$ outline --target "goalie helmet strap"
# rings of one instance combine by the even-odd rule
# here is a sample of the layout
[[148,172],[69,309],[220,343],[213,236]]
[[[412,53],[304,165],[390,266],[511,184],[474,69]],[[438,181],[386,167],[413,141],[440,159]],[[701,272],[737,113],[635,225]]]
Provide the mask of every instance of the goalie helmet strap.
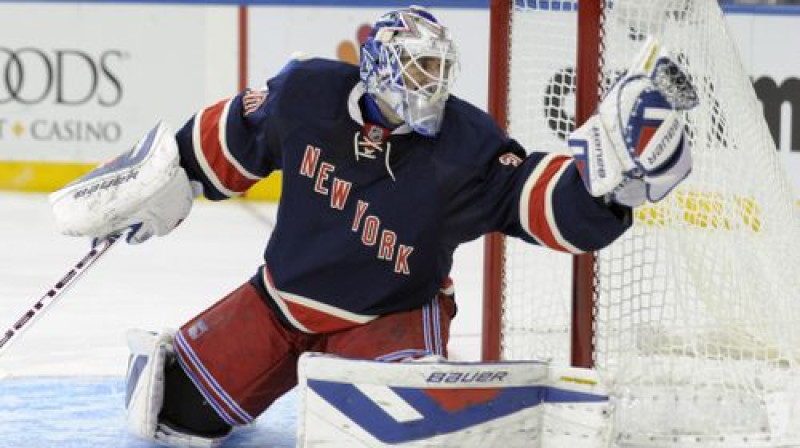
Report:
[[211,438],[222,437],[230,433],[231,427],[222,420],[200,393],[177,362],[173,359],[165,370],[165,391],[163,407],[159,415],[159,421],[178,431]]

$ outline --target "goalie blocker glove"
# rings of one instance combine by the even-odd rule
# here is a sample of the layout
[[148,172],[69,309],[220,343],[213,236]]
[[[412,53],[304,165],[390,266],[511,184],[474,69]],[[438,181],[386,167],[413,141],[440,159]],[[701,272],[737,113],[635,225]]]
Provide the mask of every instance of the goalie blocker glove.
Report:
[[163,236],[176,227],[189,214],[194,196],[193,187],[179,161],[178,147],[172,131],[163,123],[159,123],[151,130],[131,149],[50,195],[50,200],[58,228],[62,233],[73,236],[84,236],[101,239],[108,235],[129,230],[126,239],[129,243],[141,243],[154,235]]
[[569,143],[585,185],[591,195],[631,207],[639,206],[646,201],[658,202],[690,174],[692,163],[690,151],[686,140],[684,112],[696,106],[698,101],[695,90],[682,70],[661,46],[652,39],[648,39],[629,70],[619,78],[600,104],[597,112],[570,136]]

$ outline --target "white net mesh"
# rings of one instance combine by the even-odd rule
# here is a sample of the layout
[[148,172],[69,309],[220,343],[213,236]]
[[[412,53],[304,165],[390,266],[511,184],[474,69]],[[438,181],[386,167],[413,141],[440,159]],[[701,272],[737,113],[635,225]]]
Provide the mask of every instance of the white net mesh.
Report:
[[[574,82],[577,30],[575,22],[576,1],[562,2],[550,8],[549,2],[518,3],[512,18],[510,85],[508,102],[509,132],[527,149],[554,152],[568,152],[565,139],[574,126]],[[540,248],[509,238],[506,242],[505,296],[513,298],[513,306],[503,313],[503,357],[507,359],[532,359],[551,360],[563,365],[569,364],[571,306],[572,256]]]
[[[640,446],[685,446],[689,444],[724,446],[800,446],[800,413],[798,367],[800,347],[800,219],[758,101],[726,29],[720,9],[714,0],[617,0],[605,9],[602,62],[605,85],[624,69],[640,47],[644,36],[653,35],[674,53],[699,91],[701,105],[687,114],[694,167],[690,178],[663,201],[635,210],[635,226],[611,247],[598,253],[595,307],[595,364],[615,384],[617,442]],[[530,149],[564,152],[563,131],[569,129],[573,99],[572,68],[575,58],[575,2],[516,2],[513,15],[509,104],[510,133]],[[507,359],[536,358],[568,363],[571,289],[571,258],[510,242],[507,254],[503,354]]]

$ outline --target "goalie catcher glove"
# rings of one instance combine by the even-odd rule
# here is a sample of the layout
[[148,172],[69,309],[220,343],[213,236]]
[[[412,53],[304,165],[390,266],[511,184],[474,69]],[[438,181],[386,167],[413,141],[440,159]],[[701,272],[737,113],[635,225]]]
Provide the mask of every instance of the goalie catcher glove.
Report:
[[697,95],[687,76],[664,48],[652,39],[648,39],[629,70],[619,78],[603,99],[596,113],[570,135],[569,143],[585,185],[591,195],[631,207],[639,206],[646,201],[658,202],[690,174],[692,163],[690,150],[686,140],[684,112],[698,105]]
[[166,124],[160,122],[131,149],[50,195],[50,201],[56,220],[57,226],[62,233],[73,236],[87,236],[97,239],[129,229],[126,239],[129,243],[142,243],[154,235],[163,236],[176,227],[188,214],[191,208],[194,195],[192,186],[184,170],[179,164],[179,156],[174,134]]

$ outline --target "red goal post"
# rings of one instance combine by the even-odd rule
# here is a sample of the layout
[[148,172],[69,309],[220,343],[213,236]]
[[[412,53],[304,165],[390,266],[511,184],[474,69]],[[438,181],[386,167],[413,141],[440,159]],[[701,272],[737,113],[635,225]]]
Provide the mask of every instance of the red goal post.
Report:
[[[604,0],[583,0],[575,16],[578,21],[577,47],[575,91],[575,121],[582,124],[592,113],[598,101],[600,89],[600,52],[601,18]],[[490,5],[490,31],[489,112],[503,128],[507,128],[508,116],[511,20],[515,0],[491,0]],[[505,237],[499,234],[492,234],[485,238],[484,300],[482,356],[483,361],[501,360],[501,320],[502,314]],[[575,256],[573,263],[573,305],[571,338],[572,348],[570,353],[571,365],[579,367],[592,367],[592,293],[594,254]]]

